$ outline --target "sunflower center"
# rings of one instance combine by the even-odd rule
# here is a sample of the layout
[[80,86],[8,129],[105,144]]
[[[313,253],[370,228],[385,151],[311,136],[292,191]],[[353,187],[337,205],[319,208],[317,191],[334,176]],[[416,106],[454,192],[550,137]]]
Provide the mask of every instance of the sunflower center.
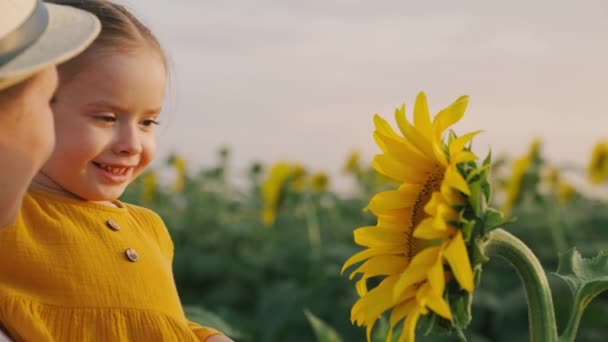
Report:
[[439,191],[442,180],[443,182],[444,171],[441,167],[435,166],[434,170],[428,174],[428,176],[421,190],[416,197],[416,199],[412,207],[412,211],[407,232],[407,242],[408,246],[407,253],[407,259],[411,261],[413,258],[423,247],[422,241],[413,236],[415,229],[422,220],[428,216],[424,211],[424,208],[431,198],[434,191]]

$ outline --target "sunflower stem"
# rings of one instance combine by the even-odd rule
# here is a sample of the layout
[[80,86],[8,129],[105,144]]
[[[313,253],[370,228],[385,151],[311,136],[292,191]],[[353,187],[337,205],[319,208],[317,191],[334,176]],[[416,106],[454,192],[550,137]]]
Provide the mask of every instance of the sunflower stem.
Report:
[[306,193],[304,203],[309,242],[311,247],[312,253],[315,258],[319,258],[321,247],[321,237],[320,228],[319,224],[316,210],[310,193]]
[[553,342],[558,341],[557,329],[551,291],[544,271],[539,261],[532,251],[519,239],[513,235],[502,229],[496,229],[489,233],[489,238],[485,242],[483,248],[488,257],[496,256],[504,259],[514,267],[523,283],[525,288],[528,305],[528,315],[530,330],[530,341]]

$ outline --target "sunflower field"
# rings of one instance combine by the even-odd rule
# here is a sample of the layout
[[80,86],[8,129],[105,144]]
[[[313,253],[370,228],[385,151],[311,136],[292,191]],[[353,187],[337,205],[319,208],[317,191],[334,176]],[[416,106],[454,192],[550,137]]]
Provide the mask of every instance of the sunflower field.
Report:
[[[429,146],[420,143],[432,123],[419,115],[413,125],[399,122],[406,136],[415,137],[412,144],[396,137],[385,120],[377,116],[375,139],[384,154],[365,162],[356,151],[345,158],[342,176],[351,179],[354,188],[339,193],[332,190],[332,180],[324,171],[311,169],[294,161],[280,161],[271,165],[254,164],[247,170],[230,170],[230,150],[220,149],[216,165],[194,170],[176,153],[165,164],[142,175],[129,187],[122,200],[151,208],[163,217],[175,244],[174,275],[188,318],[221,330],[236,341],[404,341],[416,339],[420,341],[524,341],[530,338],[527,295],[517,274],[504,259],[477,255],[470,236],[481,228],[498,225],[527,245],[543,266],[551,291],[557,329],[560,334],[574,321],[576,341],[606,341],[608,334],[608,292],[608,264],[600,251],[608,249],[608,146],[603,141],[588,149],[589,165],[556,165],[544,157],[541,140],[533,140],[528,151],[519,156],[480,156],[478,164],[469,143],[475,133],[457,136],[451,132],[442,146],[443,137],[428,135],[444,148],[419,154],[428,158],[415,161],[424,175],[434,175],[433,182],[407,171],[397,175],[390,158],[398,148],[413,148],[410,157]],[[604,274],[590,280],[595,299],[585,301],[578,316],[572,314],[574,280],[559,257],[578,255],[574,248],[585,258],[598,257],[569,266],[576,273],[593,262]],[[408,235],[399,233],[397,221],[415,222]],[[247,176],[247,182],[234,183],[232,175],[241,172]],[[409,250],[393,252],[397,240]],[[417,277],[415,268],[434,270]],[[487,203],[471,200],[478,191]],[[426,109],[424,97],[416,107]],[[437,119],[437,126],[450,119]],[[407,278],[400,274],[408,266]],[[473,222],[481,216],[483,224]],[[383,287],[392,289],[382,294]]]

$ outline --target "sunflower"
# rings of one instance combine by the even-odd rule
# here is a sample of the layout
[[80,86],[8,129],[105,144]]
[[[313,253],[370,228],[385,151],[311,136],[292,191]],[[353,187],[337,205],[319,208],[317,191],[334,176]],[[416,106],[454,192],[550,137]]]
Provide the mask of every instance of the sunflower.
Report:
[[311,176],[310,181],[310,185],[312,189],[313,190],[319,192],[323,192],[327,191],[329,183],[329,179],[328,175],[324,172],[321,171],[316,173]]
[[506,198],[501,208],[503,212],[508,213],[510,212],[513,206],[521,200],[523,183],[525,177],[533,167],[535,163],[539,161],[540,155],[540,147],[541,143],[539,139],[535,138],[532,142],[526,155],[523,156],[517,159],[513,162],[511,174],[506,192]]
[[155,196],[157,192],[158,182],[156,173],[153,171],[146,171],[142,176],[142,184],[141,201],[144,203],[150,203]]
[[600,142],[595,145],[592,154],[588,168],[588,173],[589,179],[592,184],[600,184],[604,182],[608,179],[608,145],[604,142]]
[[284,162],[278,162],[271,168],[267,177],[261,185],[261,192],[264,204],[262,212],[262,222],[267,225],[273,224],[276,218],[277,212],[283,198],[285,186],[289,184],[290,190],[299,191],[303,190],[305,182],[306,171],[301,165]]
[[176,172],[176,176],[173,182],[172,187],[173,191],[177,193],[181,192],[184,187],[186,176],[186,161],[178,155],[174,155],[170,157],[170,162],[172,166]]
[[[431,122],[425,94],[421,92],[416,98],[413,123],[406,119],[404,105],[396,110],[396,120],[402,135],[397,134],[386,121],[377,115],[373,118],[376,129],[373,136],[383,153],[375,156],[372,165],[380,173],[400,183],[398,189],[377,193],[366,207],[377,217],[377,225],[358,228],[354,232],[354,239],[356,243],[367,248],[352,256],[345,262],[342,271],[355,264],[362,262],[350,275],[351,279],[360,274],[356,287],[360,297],[351,309],[351,320],[359,326],[366,326],[368,342],[375,322],[385,312],[390,310],[388,342],[392,339],[393,330],[398,323],[404,322],[399,341],[413,341],[418,318],[431,312],[447,320],[452,320],[451,309],[444,296],[447,282],[455,281],[459,288],[471,293],[474,288],[473,272],[460,220],[461,214],[469,205],[468,200],[471,190],[460,169],[464,163],[472,162],[478,159],[466,146],[478,132],[469,133],[460,137],[451,136],[446,143],[443,138],[446,129],[461,119],[468,103],[468,96],[461,97],[436,115]],[[370,290],[367,285],[369,278],[383,278],[377,286]]]
[[349,174],[355,174],[359,171],[360,167],[360,152],[356,150],[353,150],[349,155],[343,167],[343,169],[344,173]]

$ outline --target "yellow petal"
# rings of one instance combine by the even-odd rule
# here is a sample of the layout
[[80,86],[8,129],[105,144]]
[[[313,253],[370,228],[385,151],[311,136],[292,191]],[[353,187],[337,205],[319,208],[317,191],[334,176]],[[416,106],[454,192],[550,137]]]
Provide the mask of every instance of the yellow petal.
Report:
[[443,254],[460,286],[469,292],[472,292],[474,287],[473,274],[469,257],[464,240],[463,241],[462,232],[458,230],[443,252]]
[[451,229],[438,229],[434,222],[435,220],[432,218],[426,218],[422,221],[421,221],[414,231],[413,236],[418,239],[427,240],[433,240],[441,238],[445,239],[449,237],[451,233]]
[[442,259],[438,258],[436,262],[431,267],[428,272],[428,285],[437,295],[442,296],[445,288],[445,278]]
[[402,209],[393,211],[392,211],[390,215],[386,214],[378,215],[377,224],[378,227],[393,229],[402,229],[402,230],[408,226],[411,218],[411,209]]
[[375,195],[371,200],[367,207],[369,209],[376,214],[384,212],[387,210],[391,210],[410,207],[414,204],[417,198],[418,194],[417,192],[410,192],[395,190],[397,191],[387,191],[381,192]]
[[478,159],[478,157],[473,153],[469,151],[461,151],[451,156],[450,157],[450,163],[455,164],[459,164],[463,162],[474,161]]
[[414,167],[405,165],[385,154],[380,155],[376,155],[373,160],[372,163],[373,168],[380,173],[392,179],[402,182],[413,184],[423,184],[426,179],[426,173],[420,171]]
[[414,298],[406,301],[400,304],[396,305],[394,309],[391,312],[389,319],[389,330],[385,341],[392,341],[393,331],[394,327],[417,307],[417,304]]
[[452,316],[450,308],[448,304],[444,299],[443,294],[438,294],[427,284],[423,285],[418,293],[416,298],[419,303],[422,303],[436,313],[445,318],[451,320]]
[[425,279],[427,275],[429,268],[435,263],[439,256],[439,247],[431,247],[424,249],[414,256],[413,259],[400,277],[394,288],[394,297],[398,298],[404,290],[405,290],[410,286],[415,284]]
[[369,248],[361,251],[351,256],[344,264],[341,270],[341,274],[349,267],[357,263],[375,256],[382,255],[390,255],[402,253],[403,249],[401,246],[388,246],[386,247],[379,247]]
[[416,98],[414,109],[414,125],[428,140],[432,140],[432,127],[426,96],[423,92],[419,92]]
[[466,144],[475,136],[481,132],[482,131],[476,131],[474,132],[468,133],[459,137],[453,141],[452,142],[449,147],[450,156],[451,155],[453,155],[463,150]]
[[355,287],[359,296],[362,297],[368,292],[367,287],[367,278],[363,278],[355,282]]
[[434,155],[433,149],[431,145],[431,141],[421,133],[413,126],[407,120],[405,116],[404,110],[396,109],[395,115],[398,126],[403,134],[415,147],[419,149],[422,154],[428,158],[432,158]]
[[355,229],[353,233],[355,242],[362,246],[371,247],[392,246],[397,247],[407,242],[403,230],[374,226],[367,226]]
[[415,342],[415,332],[418,320],[422,313],[422,308],[417,307],[408,314],[406,319],[404,323],[403,330],[399,339],[399,342]]
[[415,147],[408,143],[403,139],[398,140],[392,137],[380,133],[377,131],[373,133],[374,139],[383,152],[387,154],[392,158],[398,161],[408,167],[415,168],[424,171],[430,171],[433,167],[429,160],[418,151]]
[[470,195],[470,190],[467,183],[460,173],[457,169],[455,165],[452,165],[446,170],[443,182],[451,187],[456,189],[467,195]]
[[381,314],[393,305],[392,289],[397,279],[397,276],[390,276],[381,281],[379,285],[368,292],[354,304],[351,310],[351,320],[357,323],[359,326],[364,325],[371,325],[378,319]]
[[392,128],[390,124],[384,119],[378,115],[376,114],[374,117],[374,124],[378,132],[383,135],[388,136],[394,139],[401,141],[405,141],[405,139],[397,134]]
[[434,119],[433,124],[435,131],[436,136],[440,138],[445,130],[461,119],[465,111],[468,104],[468,96],[462,96],[455,101],[449,106],[437,114]]
[[350,277],[351,281],[356,273],[363,273],[365,278],[383,275],[386,276],[401,273],[406,268],[408,261],[404,256],[384,255],[382,256],[378,256],[371,258],[366,261],[359,267],[351,273]]

